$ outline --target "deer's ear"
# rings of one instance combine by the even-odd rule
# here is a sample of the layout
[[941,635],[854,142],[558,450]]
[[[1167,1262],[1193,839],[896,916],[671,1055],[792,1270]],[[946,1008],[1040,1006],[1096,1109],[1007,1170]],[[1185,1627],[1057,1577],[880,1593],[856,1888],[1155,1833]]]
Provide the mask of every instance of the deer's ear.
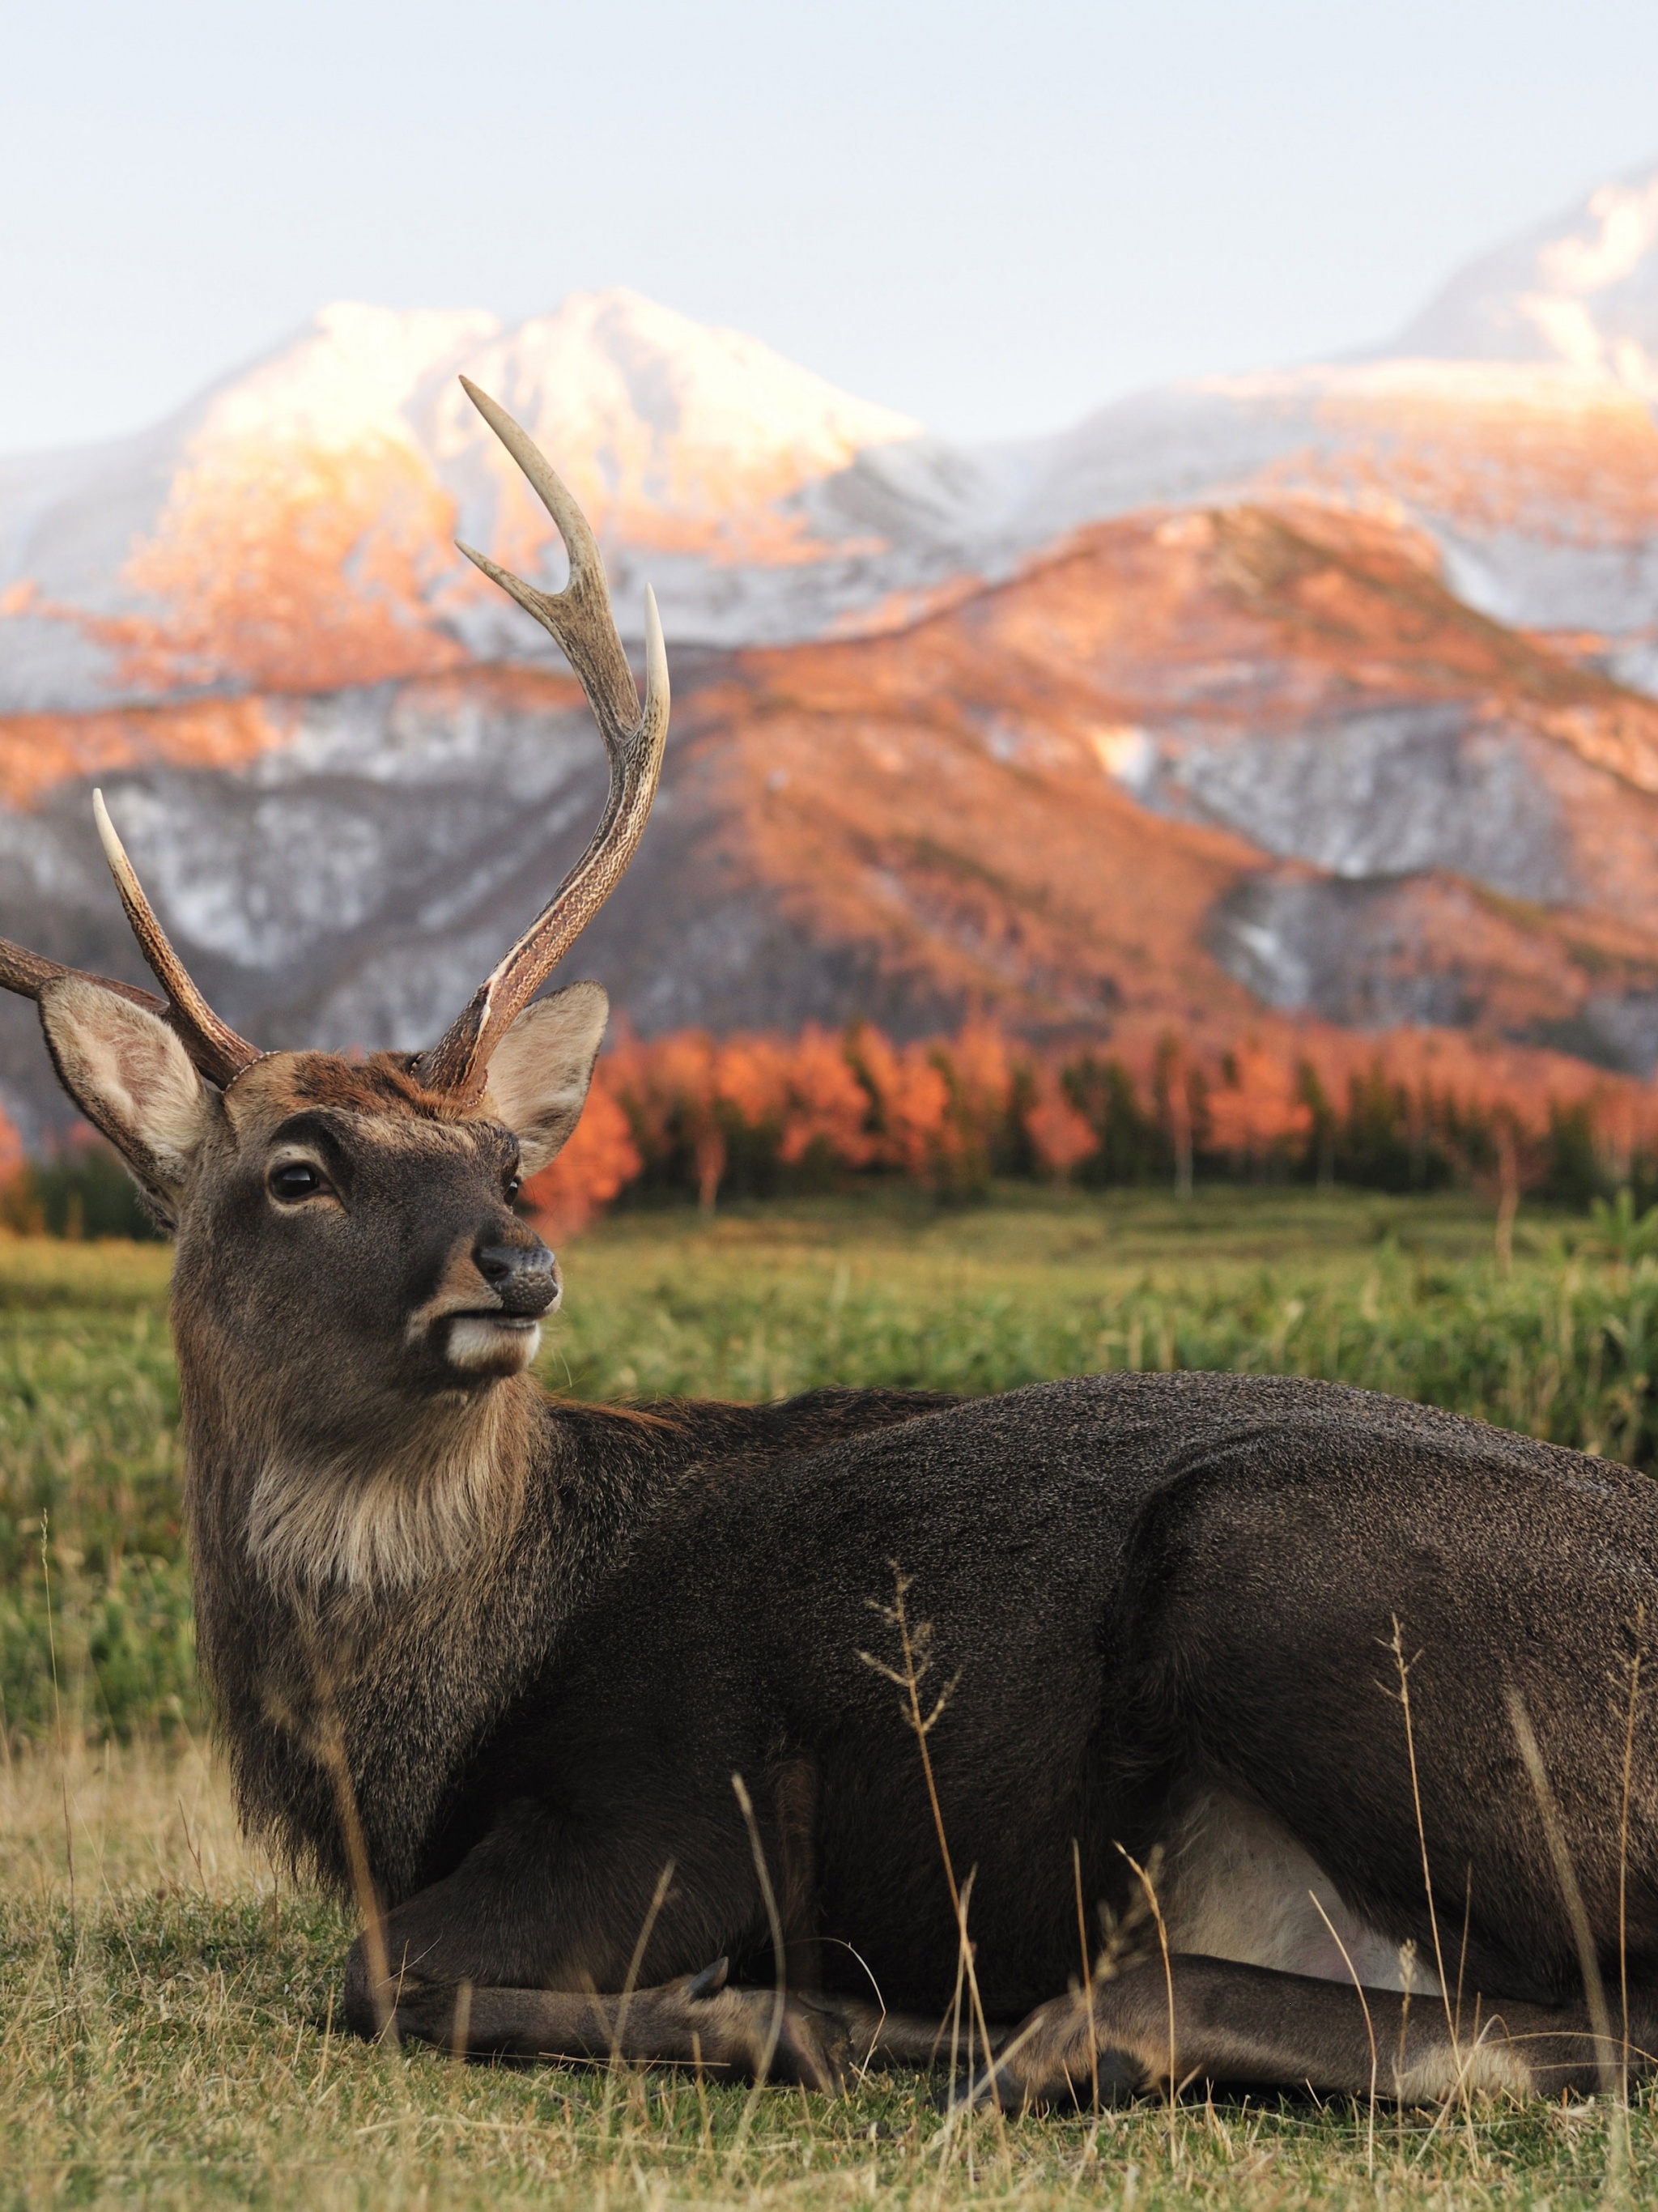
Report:
[[111,1139],[164,1224],[171,1225],[212,1112],[214,1097],[171,1029],[153,1013],[85,978],[71,975],[53,980],[39,991],[39,1014],[58,1079],[92,1123]]
[[489,1095],[495,1112],[519,1139],[524,1176],[531,1176],[554,1158],[573,1133],[582,1110],[608,1015],[608,995],[597,983],[578,981],[530,1005],[514,1021],[489,1060]]

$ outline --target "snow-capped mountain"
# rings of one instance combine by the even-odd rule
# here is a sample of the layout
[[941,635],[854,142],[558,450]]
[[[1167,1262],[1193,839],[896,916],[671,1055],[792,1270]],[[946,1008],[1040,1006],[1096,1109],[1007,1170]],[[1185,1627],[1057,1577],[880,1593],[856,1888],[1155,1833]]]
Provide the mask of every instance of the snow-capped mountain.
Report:
[[587,505],[604,545],[624,629],[635,635],[646,570],[677,641],[720,647],[878,631],[901,624],[973,581],[997,581],[1065,531],[1136,510],[1291,495],[1388,513],[1428,530],[1470,603],[1508,623],[1598,635],[1626,681],[1658,679],[1658,171],[1601,186],[1570,214],[1472,265],[1390,346],[1368,360],[1186,383],[1110,405],[1067,432],[1011,447],[967,447],[930,437],[911,419],[850,397],[739,333],[710,329],[624,291],[580,295],[511,330],[488,315],[335,306],[264,360],[227,379],[147,434],[106,447],[0,463],[0,712],[75,712],[201,690],[314,690],[498,659],[550,657],[541,635],[453,554],[457,533],[535,576],[561,570],[551,526],[459,389],[465,372],[522,419]]
[[[624,632],[635,634],[646,578],[661,600],[676,678],[675,731],[657,817],[627,884],[577,954],[641,1030],[875,1017],[916,1030],[980,1006],[1032,1030],[1237,1018],[1251,1005],[1363,1028],[1402,1019],[1465,1026],[1649,1071],[1658,1057],[1658,177],[1624,180],[1462,274],[1395,345],[1363,360],[1187,383],[1117,404],[1054,438],[969,449],[843,393],[739,334],[711,330],[623,291],[578,296],[511,330],[488,315],[339,307],[146,434],[113,445],[0,464],[0,928],[64,959],[130,975],[135,961],[91,836],[86,786],[101,779],[148,884],[208,992],[260,1042],[414,1043],[435,1032],[582,843],[603,790],[597,739],[549,641],[452,551],[459,535],[531,577],[561,577],[555,532],[458,386],[465,372],[517,414],[574,487],[600,533]],[[32,1129],[58,1110],[27,1008],[0,1003],[0,1090]]]
[[561,465],[603,538],[624,624],[637,623],[644,562],[673,633],[722,643],[819,629],[836,617],[872,544],[866,529],[813,534],[796,508],[803,489],[842,472],[859,452],[919,434],[910,419],[850,397],[739,332],[714,330],[622,290],[569,297],[553,313],[506,330],[492,316],[333,306],[263,362],[224,380],[149,433],[100,447],[0,463],[0,712],[77,711],[203,690],[313,690],[547,649],[538,633],[453,552],[458,534],[534,573],[557,572],[556,533],[459,387],[463,372],[501,398]]
[[1540,224],[1461,270],[1399,338],[1394,351],[1418,356],[1552,363],[1613,379],[1649,401],[1658,400],[1658,170],[1606,182],[1559,218]]

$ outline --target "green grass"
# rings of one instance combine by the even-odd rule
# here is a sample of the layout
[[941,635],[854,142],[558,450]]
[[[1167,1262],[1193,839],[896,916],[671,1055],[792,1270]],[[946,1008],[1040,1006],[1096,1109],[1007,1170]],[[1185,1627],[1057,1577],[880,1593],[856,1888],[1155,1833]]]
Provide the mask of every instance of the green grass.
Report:
[[[914,1383],[975,1394],[1093,1370],[1174,1367],[1303,1372],[1415,1397],[1645,1467],[1658,1462],[1658,1261],[1600,1256],[1581,1218],[1522,1217],[1511,1273],[1495,1268],[1488,1216],[1468,1197],[1417,1199],[1219,1187],[1181,1205],[1163,1194],[1060,1194],[1017,1188],[993,1204],[946,1210],[906,1192],[724,1212],[707,1222],[688,1209],[623,1213],[571,1248],[566,1314],[550,1331],[540,1370],[549,1389],[592,1398],[689,1393],[760,1399],[825,1383]],[[14,1741],[52,1732],[64,1712],[93,1736],[203,1722],[194,1674],[179,1505],[176,1385],[165,1322],[165,1247],[0,1240],[0,1719]]]
[[[163,1316],[167,1253],[155,1247],[0,1243],[0,1685],[6,1707],[0,1790],[0,2204],[627,2206],[853,2207],[889,2194],[920,2207],[993,2204],[1571,2206],[1606,2201],[1609,2117],[1603,2108],[1479,2106],[1473,2117],[1381,2114],[1371,2160],[1363,2112],[1296,2101],[1047,2118],[943,2130],[922,2081],[876,2076],[841,2103],[708,2086],[667,2073],[474,2069],[343,2040],[330,2014],[351,1928],[337,1908],[288,1884],[237,1833],[194,1682],[178,1504],[177,1395]],[[1339,1375],[1649,1465],[1658,1449],[1649,1382],[1658,1265],[1597,1255],[1582,1221],[1522,1216],[1511,1273],[1494,1268],[1489,1219],[1470,1201],[1224,1189],[1181,1206],[1158,1194],[1018,1195],[952,1212],[897,1194],[745,1211],[622,1215],[567,1253],[568,1308],[543,1359],[547,1385],[590,1396],[693,1390],[756,1398],[825,1382],[911,1382],[981,1391],[1086,1369],[1202,1365]],[[1658,2113],[1634,2115],[1629,2199],[1642,2202],[1658,2172]]]
[[1373,2142],[1365,2109],[1294,2099],[1185,2104],[1173,2118],[1157,2100],[1109,2114],[975,2118],[946,2130],[925,2076],[873,2074],[843,2100],[714,2085],[665,2070],[459,2066],[429,2051],[365,2047],[339,2035],[333,2014],[350,1926],[337,1907],[283,1881],[236,1833],[217,1765],[194,1748],[109,1746],[13,1759],[0,1787],[0,2205],[409,2207],[433,2212],[550,2205],[607,2212],[742,2205],[762,2212],[848,2212],[885,2199],[932,2212],[991,2207],[1277,2208],[1567,2208],[1649,2201],[1658,2171],[1658,2117],[1643,2103],[1632,2113],[1626,2184],[1607,2190],[1615,2116],[1604,2106],[1477,2102],[1469,2112],[1376,2113]]

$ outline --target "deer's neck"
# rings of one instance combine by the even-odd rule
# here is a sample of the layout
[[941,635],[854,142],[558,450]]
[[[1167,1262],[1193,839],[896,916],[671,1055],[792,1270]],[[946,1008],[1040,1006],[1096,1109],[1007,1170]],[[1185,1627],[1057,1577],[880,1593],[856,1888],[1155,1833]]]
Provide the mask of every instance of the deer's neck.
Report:
[[519,1381],[498,1385],[477,1400],[442,1402],[402,1425],[365,1422],[336,1440],[277,1432],[259,1440],[243,1474],[245,1510],[242,1539],[249,1562],[270,1587],[313,1604],[335,1593],[355,1593],[371,1601],[407,1601],[435,1582],[505,1552],[522,1515],[538,1425],[533,1388]]
[[[471,1748],[556,1644],[562,1621],[585,1597],[610,1546],[587,1526],[615,1485],[592,1482],[528,1377],[504,1382],[471,1399],[329,1425],[313,1407],[291,1421],[236,1387],[233,1365],[221,1358],[192,1358],[180,1332],[180,1375],[199,1650],[220,1705],[245,1815],[340,1878],[340,1775],[347,1776],[379,1883],[391,1895],[405,1889]],[[613,1499],[605,1517],[626,1524]]]

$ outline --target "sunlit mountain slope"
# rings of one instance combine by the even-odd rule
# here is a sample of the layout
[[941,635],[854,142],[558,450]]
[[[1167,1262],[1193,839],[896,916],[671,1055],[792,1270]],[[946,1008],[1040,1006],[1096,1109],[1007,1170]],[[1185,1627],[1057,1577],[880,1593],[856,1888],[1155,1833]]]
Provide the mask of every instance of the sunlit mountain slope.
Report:
[[[603,792],[598,749],[575,691],[543,635],[453,554],[459,533],[535,577],[561,573],[550,527],[459,390],[465,371],[516,411],[569,478],[598,526],[628,635],[648,574],[662,600],[676,672],[676,726],[661,806],[634,874],[578,953],[638,1027],[783,1025],[867,1012],[902,1033],[983,1010],[1033,1033],[1277,1021],[1446,1024],[1645,1071],[1658,1060],[1658,441],[1652,408],[1658,175],[1622,183],[1459,277],[1394,350],[1367,361],[1194,383],[1118,404],[1051,440],[969,452],[842,393],[738,334],[708,330],[623,291],[582,296],[511,331],[485,315],[338,307],[149,434],[111,447],[0,464],[0,928],[76,961],[133,972],[87,820],[87,785],[98,777],[189,957],[231,1018],[264,1042],[418,1042],[443,1021],[581,844]],[[0,1085],[26,1115],[47,1099],[23,1008],[0,1018]]]
[[[1095,526],[1008,584],[981,589],[902,634],[677,659],[675,722],[659,811],[630,877],[574,955],[574,971],[601,975],[636,1029],[768,1027],[867,1014],[911,1034],[984,1011],[1029,1034],[1101,1036],[1175,1025],[1214,1035],[1259,1018],[1455,1025],[1645,1071],[1658,1059],[1658,704],[1472,611],[1447,589],[1423,538],[1311,506],[1223,508]],[[30,787],[25,766],[54,738],[97,732],[112,808],[192,967],[230,1018],[260,1042],[419,1043],[443,1024],[579,850],[603,799],[601,749],[570,680],[531,670],[459,670],[370,686],[81,718],[0,726],[0,773],[28,805],[0,813],[0,927],[65,957],[137,975],[88,819],[85,773]],[[0,1034],[12,1084],[39,1063],[21,1006]]]
[[850,398],[738,333],[712,330],[623,291],[580,295],[510,331],[487,314],[333,307],[264,361],[230,377],[149,433],[108,447],[0,463],[0,710],[85,709],[209,688],[323,690],[544,651],[533,629],[496,600],[452,551],[457,531],[536,574],[559,567],[549,526],[459,391],[463,370],[504,400],[556,458],[596,519],[630,632],[647,567],[672,635],[685,643],[743,645],[897,627],[970,580],[999,580],[1064,531],[1145,507],[1304,496],[1394,516],[1429,532],[1461,595],[1502,620],[1576,635],[1637,684],[1658,681],[1658,173],[1602,186],[1577,209],[1465,270],[1394,347],[1365,362],[1192,382],[1112,405],[1071,430],[1014,447],[964,448],[931,438],[905,416]]

